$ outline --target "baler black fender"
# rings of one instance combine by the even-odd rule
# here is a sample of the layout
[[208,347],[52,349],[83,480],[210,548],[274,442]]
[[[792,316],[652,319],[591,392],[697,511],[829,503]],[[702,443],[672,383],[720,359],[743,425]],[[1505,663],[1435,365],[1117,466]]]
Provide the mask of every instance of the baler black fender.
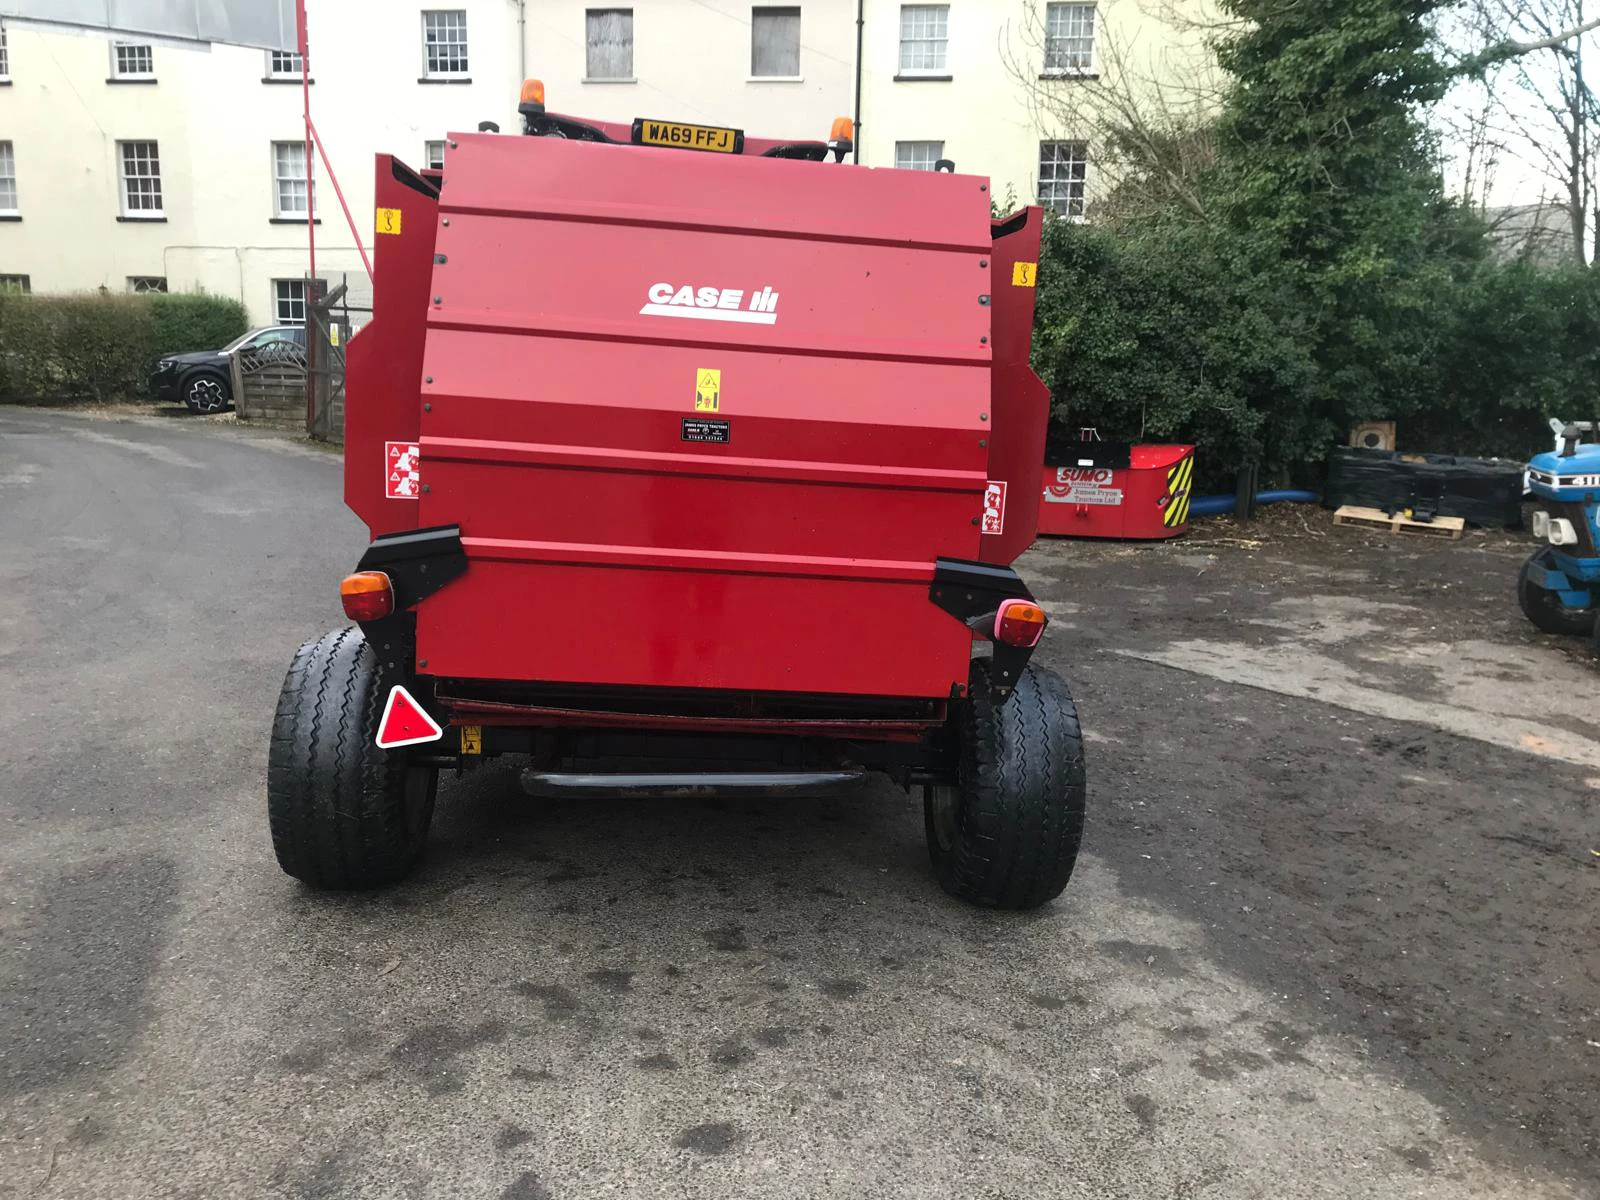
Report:
[[992,697],[1002,702],[1010,693],[1031,658],[1034,647],[1017,647],[994,640],[993,631],[1001,603],[1015,599],[1037,603],[1034,596],[1018,574],[1011,567],[942,557],[937,559],[929,597],[931,602],[968,626],[972,631],[993,644],[993,668],[990,674]]
[[386,692],[393,685],[413,686],[415,616],[411,608],[466,572],[467,560],[457,524],[380,535],[369,544],[356,569],[360,571],[381,571],[389,577],[395,596],[394,612],[386,618],[360,623],[366,639],[378,654],[380,683]]

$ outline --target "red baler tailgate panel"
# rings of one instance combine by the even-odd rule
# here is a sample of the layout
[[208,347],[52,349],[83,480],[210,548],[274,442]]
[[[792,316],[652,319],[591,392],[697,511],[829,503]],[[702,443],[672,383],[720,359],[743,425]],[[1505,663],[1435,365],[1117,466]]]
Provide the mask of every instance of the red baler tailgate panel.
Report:
[[[988,180],[957,175],[964,187],[950,186],[951,176],[931,183],[931,173],[845,168],[806,161],[718,155],[645,147],[622,147],[560,139],[456,134],[446,152],[447,205],[515,215],[549,215],[584,223],[693,227],[785,233],[823,241],[877,236],[906,245],[965,245],[975,253],[990,249]],[[602,258],[591,264],[600,270],[613,265]]]
[[[819,482],[813,465],[808,479],[716,477],[663,467],[647,472],[633,454],[610,470],[595,463],[591,452],[564,447],[517,444],[450,446],[425,438],[421,446],[430,490],[422,507],[429,525],[457,525],[476,538],[549,541],[601,547],[620,546],[668,550],[910,560],[930,566],[936,558],[975,549],[978,535],[969,518],[981,500],[982,482],[966,490],[942,492]],[[942,537],[943,528],[960,528],[966,537]],[[775,465],[757,462],[751,469],[771,473]]]
[[[579,225],[572,222],[469,214],[452,218],[452,228],[440,231],[438,242],[448,261],[433,273],[436,296],[429,323],[436,328],[504,329],[510,331],[569,332],[606,338],[632,337],[878,357],[932,357],[987,364],[990,309],[980,298],[988,293],[989,272],[980,253],[653,227]],[[575,241],[588,232],[605,259],[574,263]],[[544,265],[537,276],[504,269],[508,248],[515,246],[516,257]],[[752,310],[759,298],[772,307]]]
[[469,570],[418,608],[418,655],[430,675],[598,684],[945,698],[967,675],[971,633],[928,599],[935,559],[977,557],[992,432],[988,192],[977,179],[532,139],[458,135],[447,152],[423,357],[420,522],[461,527]]
[[[944,697],[955,683],[965,684],[970,633],[928,601],[929,580],[889,581],[854,578],[809,578],[800,587],[790,575],[489,559],[468,539],[469,572],[419,607],[418,654],[430,676],[809,693]],[[567,559],[564,550],[531,549],[524,552]]]

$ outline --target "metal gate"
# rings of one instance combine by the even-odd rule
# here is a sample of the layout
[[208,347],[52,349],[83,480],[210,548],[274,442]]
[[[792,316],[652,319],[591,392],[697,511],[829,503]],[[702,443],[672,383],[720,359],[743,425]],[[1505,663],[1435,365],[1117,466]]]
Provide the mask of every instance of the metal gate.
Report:
[[370,315],[370,309],[348,303],[348,281],[347,277],[329,291],[325,280],[307,280],[307,402],[306,427],[308,435],[319,440],[343,443],[345,389],[345,357],[347,344],[352,332],[352,313],[364,318]]

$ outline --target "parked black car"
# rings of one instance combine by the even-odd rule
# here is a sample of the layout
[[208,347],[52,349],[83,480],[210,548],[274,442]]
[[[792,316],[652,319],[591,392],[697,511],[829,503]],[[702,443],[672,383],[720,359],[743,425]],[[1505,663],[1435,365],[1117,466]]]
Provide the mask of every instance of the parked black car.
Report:
[[277,325],[251,330],[219,350],[190,352],[166,356],[156,363],[150,378],[151,391],[158,400],[181,402],[197,413],[214,413],[225,410],[232,402],[231,358],[237,352],[247,348],[260,349],[276,342],[287,342],[305,348],[305,330],[303,326]]

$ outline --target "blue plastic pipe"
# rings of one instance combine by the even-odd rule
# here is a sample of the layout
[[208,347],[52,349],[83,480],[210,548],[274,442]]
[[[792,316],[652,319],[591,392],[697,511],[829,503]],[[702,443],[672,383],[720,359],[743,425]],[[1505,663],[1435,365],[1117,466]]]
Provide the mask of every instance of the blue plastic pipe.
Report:
[[[1191,502],[1190,510],[1191,516],[1210,516],[1230,514],[1236,510],[1237,498],[1234,494],[1199,497]],[[1303,490],[1279,489],[1257,492],[1255,499],[1257,505],[1281,502],[1314,503],[1320,499],[1315,492]]]

